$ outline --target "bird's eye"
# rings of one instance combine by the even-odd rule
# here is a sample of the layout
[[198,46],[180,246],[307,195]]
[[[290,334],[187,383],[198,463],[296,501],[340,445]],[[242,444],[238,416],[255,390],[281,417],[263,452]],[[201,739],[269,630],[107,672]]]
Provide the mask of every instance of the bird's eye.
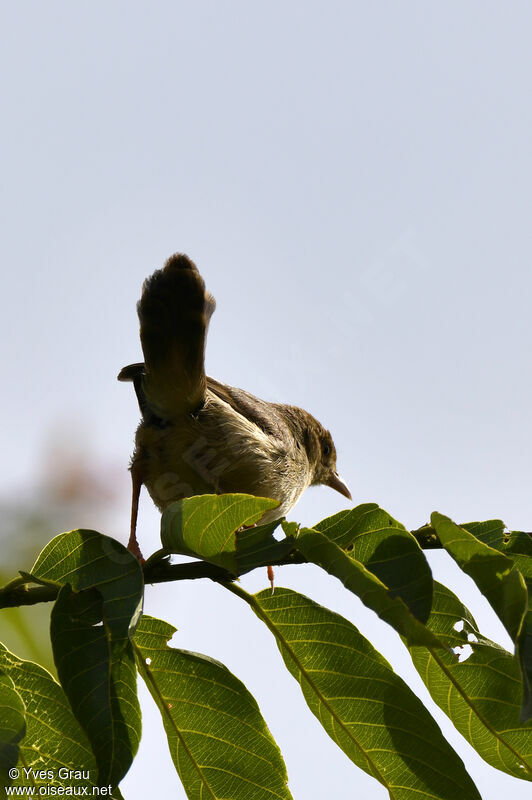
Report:
[[328,456],[330,454],[331,450],[330,444],[324,443],[322,447],[322,451],[324,456]]

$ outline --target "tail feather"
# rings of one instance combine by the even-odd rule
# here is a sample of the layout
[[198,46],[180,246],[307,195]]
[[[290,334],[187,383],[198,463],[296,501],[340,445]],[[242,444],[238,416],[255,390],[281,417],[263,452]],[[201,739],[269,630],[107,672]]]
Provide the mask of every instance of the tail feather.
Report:
[[195,265],[185,254],[175,254],[144,283],[142,295],[137,307],[140,324],[140,336],[145,359],[145,374],[143,380],[143,389],[148,403],[155,413],[163,419],[190,412],[200,407],[205,400],[206,382],[204,359],[207,328],[215,306],[214,298],[206,291],[204,282]]

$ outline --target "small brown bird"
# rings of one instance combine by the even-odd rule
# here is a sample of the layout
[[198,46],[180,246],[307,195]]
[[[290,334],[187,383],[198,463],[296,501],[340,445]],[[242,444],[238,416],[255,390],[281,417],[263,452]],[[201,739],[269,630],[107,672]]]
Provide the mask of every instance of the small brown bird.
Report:
[[141,298],[137,306],[144,362],[125,366],[118,375],[119,380],[133,382],[142,415],[137,431],[131,465],[133,492],[129,550],[142,559],[136,537],[136,523],[140,488],[144,483],[155,504],[161,511],[171,502],[190,496],[208,493],[246,493],[278,500],[280,506],[267,512],[260,522],[265,522],[285,516],[306,488],[312,485],[325,484],[350,499],[350,492],[336,472],[336,451],[331,435],[311,414],[295,406],[266,402],[243,390],[231,387],[206,376],[204,366],[205,344],[208,325],[215,308],[214,298],[207,291],[195,264],[184,254],[175,254],[144,283]]

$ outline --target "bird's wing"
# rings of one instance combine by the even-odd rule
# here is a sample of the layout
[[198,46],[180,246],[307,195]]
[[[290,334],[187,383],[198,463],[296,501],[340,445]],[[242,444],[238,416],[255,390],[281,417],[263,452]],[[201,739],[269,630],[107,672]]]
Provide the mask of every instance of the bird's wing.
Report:
[[266,433],[281,440],[284,438],[284,427],[276,410],[274,404],[265,402],[245,391],[219,382],[207,375],[207,388],[218,397],[227,403],[237,412],[255,424]]
[[205,285],[194,263],[185,255],[175,254],[144,283],[142,295],[137,307],[140,324],[140,334],[145,361],[141,384],[138,391],[136,377],[140,374],[139,365],[132,365],[121,371],[119,378],[123,380],[133,380],[142,412],[146,413],[144,402],[154,416],[163,419],[170,419],[200,409],[205,400],[206,384],[204,361],[206,337],[208,325],[215,308],[215,299],[205,290]]

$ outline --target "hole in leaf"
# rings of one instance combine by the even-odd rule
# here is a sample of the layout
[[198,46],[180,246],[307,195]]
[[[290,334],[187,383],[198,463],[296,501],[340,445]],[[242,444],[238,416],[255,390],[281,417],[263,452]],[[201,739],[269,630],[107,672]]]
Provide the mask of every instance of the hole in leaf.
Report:
[[474,652],[472,647],[468,644],[464,645],[461,645],[451,649],[456,656],[459,663],[462,663],[468,659]]

